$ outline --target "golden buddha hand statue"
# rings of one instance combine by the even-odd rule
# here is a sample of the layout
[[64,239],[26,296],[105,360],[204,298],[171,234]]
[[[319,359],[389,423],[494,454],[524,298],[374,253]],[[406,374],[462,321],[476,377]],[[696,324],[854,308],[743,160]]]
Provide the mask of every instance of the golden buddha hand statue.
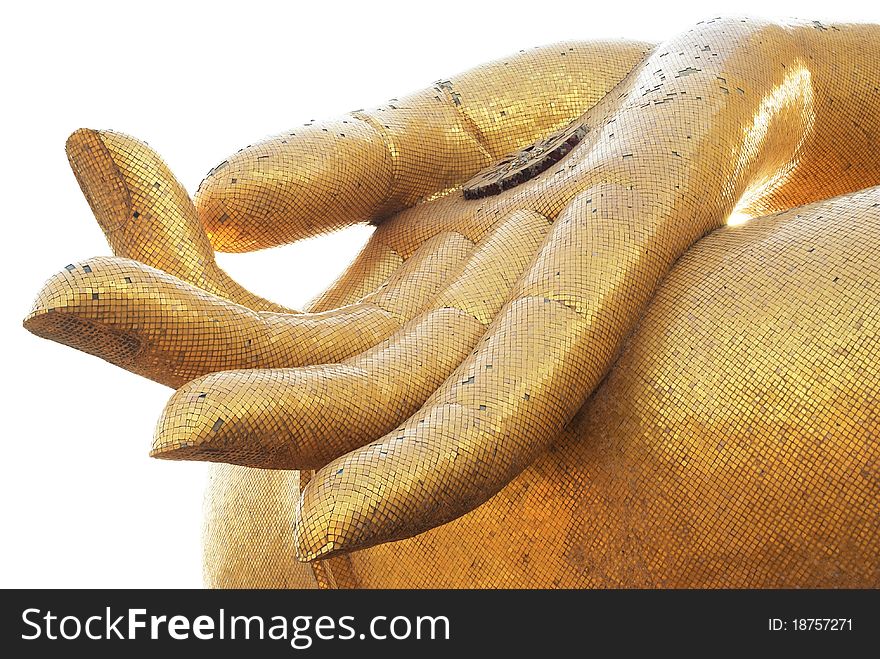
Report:
[[[880,146],[880,26],[718,19],[659,45],[623,42],[557,44],[487,65],[378,108],[284,133],[236,153],[211,171],[193,199],[148,146],[118,133],[80,130],[67,141],[71,166],[116,255],[70,265],[47,283],[24,324],[30,331],[91,353],[176,389],[160,418],[151,454],[157,458],[215,461],[208,492],[205,569],[207,583],[220,586],[743,586],[878,585],[880,330]],[[212,250],[244,251],[278,245],[358,222],[377,225],[362,253],[306,313],[283,309],[241,288],[216,266]],[[743,226],[726,226],[731,217],[755,217]]]

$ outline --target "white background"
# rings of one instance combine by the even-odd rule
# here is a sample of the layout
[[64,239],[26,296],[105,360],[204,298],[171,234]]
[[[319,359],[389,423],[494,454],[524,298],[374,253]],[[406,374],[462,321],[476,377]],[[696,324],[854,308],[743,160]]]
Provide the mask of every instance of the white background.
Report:
[[[30,335],[19,325],[43,281],[68,263],[110,252],[67,165],[63,147],[67,135],[78,127],[113,128],[144,139],[159,151],[191,193],[207,170],[240,147],[295,125],[378,103],[480,63],[524,48],[560,40],[617,37],[663,40],[705,18],[732,13],[845,21],[880,21],[877,2],[741,0],[737,2],[501,2],[311,3],[142,1],[101,4],[81,1],[61,3],[15,2],[4,5],[0,34],[2,235],[2,411],[0,467],[0,587],[199,587],[201,506],[206,465],[148,459],[154,423],[172,391],[92,357]],[[297,308],[326,286],[353,256],[370,232],[364,226],[327,237],[248,255],[218,255],[218,262],[253,292]]]

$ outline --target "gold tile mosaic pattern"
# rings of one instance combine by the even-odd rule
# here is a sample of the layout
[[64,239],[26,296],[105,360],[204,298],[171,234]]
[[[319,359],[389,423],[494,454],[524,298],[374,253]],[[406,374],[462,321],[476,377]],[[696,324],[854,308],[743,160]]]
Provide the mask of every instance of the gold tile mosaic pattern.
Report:
[[[155,457],[217,461],[206,502],[205,581],[216,586],[426,587],[737,586],[878,585],[877,402],[880,398],[880,269],[880,91],[880,26],[721,19],[705,22],[659,46],[621,42],[554,45],[487,65],[381,108],[293,131],[246,149],[211,171],[192,203],[160,158],[142,143],[115,133],[78,130],[67,144],[72,167],[116,255],[70,265],[46,284],[25,324],[31,330],[177,388],[160,419],[152,452]],[[358,221],[378,224],[360,257],[305,313],[284,310],[243,290],[215,266],[212,249],[243,251],[286,242]],[[468,200],[459,186],[512,151],[525,148],[510,188]],[[567,126],[580,137],[548,168],[527,162],[547,154],[529,144]],[[739,226],[723,227],[732,215],[772,215]]]
[[692,247],[665,278],[606,379],[576,415],[523,472],[486,503],[465,516],[410,539],[353,552],[349,558],[359,587],[880,587],[880,480],[878,439],[880,432],[880,186],[865,191],[715,231]]
[[306,125],[245,148],[213,169],[195,194],[195,204],[213,245],[221,251],[241,252],[281,244],[365,220],[376,221],[463,182],[497,158],[526,145],[575,118],[598,101],[643,58],[651,45],[637,42],[607,41],[562,43],[526,51],[454,77],[371,110],[356,110],[337,120]]

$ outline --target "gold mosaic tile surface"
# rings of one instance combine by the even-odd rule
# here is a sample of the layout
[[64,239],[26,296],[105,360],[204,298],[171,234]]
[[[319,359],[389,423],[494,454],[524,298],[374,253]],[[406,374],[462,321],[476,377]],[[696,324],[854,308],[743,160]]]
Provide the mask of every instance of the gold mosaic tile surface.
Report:
[[[47,283],[25,321],[26,328],[178,389],[160,418],[152,451],[157,458],[216,461],[206,503],[205,575],[208,585],[357,587],[810,586],[879,586],[877,402],[880,398],[880,187],[880,26],[777,23],[748,19],[706,21],[659,46],[625,42],[556,45],[520,53],[367,111],[299,129],[246,148],[211,171],[192,202],[159,157],[144,144],[118,133],[78,130],[67,143],[72,168],[116,255],[70,265]],[[287,242],[362,220],[377,224],[374,235],[348,270],[304,313],[283,309],[242,289],[215,265],[213,250],[244,251]],[[461,184],[490,179],[493,165],[516,149],[516,179],[467,199]],[[578,136],[547,162],[549,134],[561,129]],[[724,227],[731,216],[761,216],[743,225]]]

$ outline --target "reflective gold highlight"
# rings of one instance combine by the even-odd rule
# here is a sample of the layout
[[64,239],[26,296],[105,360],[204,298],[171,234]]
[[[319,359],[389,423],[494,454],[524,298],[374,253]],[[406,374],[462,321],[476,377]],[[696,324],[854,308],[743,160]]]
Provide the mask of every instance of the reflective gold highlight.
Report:
[[[829,33],[807,27],[719,21],[658,47],[637,70],[580,120],[593,129],[565,160],[533,180],[474,205],[483,213],[526,207],[556,218],[550,236],[473,353],[404,425],[369,445],[339,458],[319,470],[302,493],[296,531],[297,552],[307,560],[412,536],[456,518],[492,497],[544,449],[601,381],[664,274],[679,256],[704,233],[723,225],[743,196],[763,192],[750,207],[776,196],[795,204],[812,200],[808,176],[812,152],[842,151],[858,137],[849,124],[852,113],[880,128],[877,104],[866,109],[854,101],[852,85],[812,53],[832,47],[847,53],[848,64],[868,74],[877,67],[868,51],[844,49],[872,28],[854,27]],[[865,185],[880,183],[877,154],[853,152],[847,155]],[[820,108],[838,117],[832,132],[815,133]],[[446,198],[440,204],[468,206],[458,198]],[[810,72],[803,67],[806,61],[818,62]],[[426,204],[402,215],[425,212]]]

